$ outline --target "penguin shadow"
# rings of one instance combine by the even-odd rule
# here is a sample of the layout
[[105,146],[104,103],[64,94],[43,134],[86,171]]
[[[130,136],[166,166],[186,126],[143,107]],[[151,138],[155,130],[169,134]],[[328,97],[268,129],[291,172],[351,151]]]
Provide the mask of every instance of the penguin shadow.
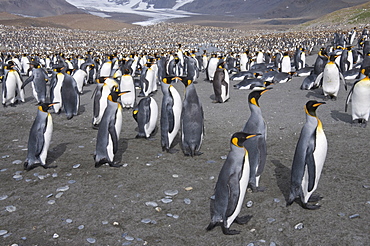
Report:
[[52,163],[58,159],[59,157],[63,155],[66,150],[67,146],[70,143],[60,143],[50,151],[50,150],[48,151],[47,162],[48,163]]
[[277,185],[279,188],[284,197],[286,202],[288,201],[290,192],[290,178],[291,172],[290,168],[287,167],[283,165],[280,161],[281,160],[271,160],[271,161],[275,167],[275,173]]
[[352,121],[352,116],[350,114],[338,111],[339,110],[332,110],[331,112],[331,116],[334,120],[339,121],[345,122],[347,123],[351,123]]
[[113,162],[118,164],[121,163],[123,154],[127,149],[128,147],[128,140],[130,139],[122,138],[124,139],[120,139],[119,142],[118,148],[116,154],[115,153],[114,158]]
[[79,107],[78,113],[79,115],[84,113],[86,111],[86,107],[84,106],[87,104],[83,104],[79,106]]
[[324,100],[325,97],[323,93],[322,94],[322,90],[312,90],[310,91],[306,94],[306,98],[309,98],[313,97],[318,98],[322,100]]
[[216,99],[215,94],[212,94],[212,96],[211,94],[209,98],[213,101],[217,100]]

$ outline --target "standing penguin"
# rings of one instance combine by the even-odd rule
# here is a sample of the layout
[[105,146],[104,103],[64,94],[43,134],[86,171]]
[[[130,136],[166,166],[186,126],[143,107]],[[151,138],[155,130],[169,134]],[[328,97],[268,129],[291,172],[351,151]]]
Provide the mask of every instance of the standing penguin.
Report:
[[259,105],[259,99],[261,95],[271,89],[269,88],[264,88],[261,90],[256,90],[251,92],[248,97],[248,104],[251,112],[250,116],[245,125],[242,131],[248,133],[252,132],[254,133],[258,133],[259,135],[248,141],[244,142],[245,148],[249,150],[250,155],[249,159],[250,167],[250,175],[249,182],[248,186],[252,189],[253,192],[259,191],[263,191],[265,189],[259,186],[260,177],[264,169],[266,160],[267,152],[266,137],[267,139],[267,126],[262,115],[261,109]]
[[306,122],[302,129],[295,151],[291,172],[291,178],[290,193],[287,205],[288,206],[292,204],[296,198],[300,198],[302,203],[302,207],[308,209],[316,209],[320,208],[320,205],[311,205],[307,202],[318,202],[317,197],[311,197],[313,192],[316,190],[324,163],[326,158],[327,150],[327,140],[323,128],[322,123],[316,115],[316,109],[321,105],[326,103],[324,102],[317,102],[315,99],[307,102],[305,106]]
[[130,73],[130,70],[125,68],[124,73],[121,77],[120,82],[120,87],[119,85],[120,91],[131,91],[128,93],[126,93],[121,96],[121,103],[124,108],[133,108],[135,104],[135,88],[134,81]]
[[42,68],[41,68],[40,64],[34,61],[31,61],[32,72],[31,76],[26,79],[23,84],[22,87],[23,89],[28,83],[32,82],[32,84],[33,94],[37,102],[37,103],[41,103],[45,102],[46,98],[46,93],[47,91],[46,84],[48,80],[48,76],[46,71]]
[[39,166],[41,166],[44,168],[53,168],[56,166],[47,166],[46,163],[47,154],[50,143],[53,130],[53,124],[51,115],[46,111],[52,106],[57,103],[41,103],[38,107],[37,115],[34,121],[29,134],[28,144],[28,148],[27,157],[24,164],[24,170],[30,170]]
[[138,124],[138,133],[136,137],[137,138],[150,138],[155,132],[157,127],[156,126],[157,121],[158,117],[158,105],[154,99],[155,98],[149,97],[151,96],[141,99],[137,106],[133,111],[133,116],[136,121]]
[[325,100],[331,99],[332,100],[336,100],[337,98],[340,87],[340,81],[344,81],[343,82],[347,91],[347,85],[345,80],[338,66],[335,62],[336,57],[338,57],[338,55],[332,54],[327,64],[326,64],[323,72],[317,76],[315,83],[317,86],[321,80],[322,78],[322,85],[323,93],[325,97]]
[[94,129],[98,129],[101,120],[103,116],[105,110],[107,106],[107,98],[113,88],[118,88],[119,86],[117,82],[113,79],[109,78],[100,78],[96,81],[98,82],[97,87],[96,87],[92,96],[93,98],[93,117],[92,124]]
[[284,72],[287,73],[291,72],[292,68],[291,70],[291,60],[288,52],[285,52],[283,55],[282,59],[281,60],[280,69],[281,67],[280,72]]
[[229,75],[226,69],[224,68],[225,62],[222,62],[215,71],[213,81],[213,86],[215,97],[214,103],[223,103],[227,101],[229,99],[230,95],[229,93],[230,89]]
[[352,113],[352,125],[359,124],[359,126],[366,127],[369,118],[370,108],[370,80],[369,76],[370,72],[370,67],[368,67],[361,72],[367,77],[362,79],[355,82],[352,87],[347,97],[345,109],[345,112],[347,112],[347,108],[350,101],[351,101]]
[[95,167],[99,167],[107,162],[111,167],[119,167],[122,165],[114,163],[114,157],[117,152],[118,148],[118,142],[121,130],[122,124],[122,107],[118,101],[117,103],[118,98],[123,94],[128,92],[117,92],[115,88],[113,88],[107,99],[107,106],[105,110],[101,121],[99,127],[97,136],[96,149],[94,155]]
[[51,86],[51,96],[52,102],[57,102],[55,101],[60,100],[62,105],[56,109],[54,105],[54,112],[59,113],[62,106],[63,107],[68,120],[74,117],[73,116],[77,115],[79,111],[80,101],[80,97],[75,79],[65,71],[64,65],[58,66],[54,69],[57,73],[53,75],[56,76],[53,80],[53,84]]
[[17,99],[21,100],[19,101],[25,102],[24,95],[24,91],[22,88],[23,81],[21,76],[19,72],[16,68],[16,66],[14,62],[13,61],[9,61],[5,67],[4,65],[4,76],[2,84],[2,103],[5,108],[7,106],[7,102],[10,102],[10,106],[14,107]]
[[167,77],[162,80],[162,90],[163,94],[161,110],[160,126],[161,130],[161,141],[162,151],[166,150],[168,152],[172,153],[173,142],[178,133],[180,127],[180,123],[182,107],[182,103],[181,98],[178,92],[175,87],[171,85],[171,81],[173,81],[177,79],[182,80],[178,77]]
[[211,58],[208,61],[208,63],[206,69],[206,73],[207,81],[208,79],[211,83],[213,81],[215,73],[217,69],[219,61],[219,59],[216,54],[212,54]]
[[297,48],[294,55],[294,63],[295,69],[296,71],[301,69],[305,67],[306,66],[305,53],[305,49],[301,47],[297,47]]
[[181,118],[182,140],[182,148],[184,155],[193,157],[197,155],[203,154],[198,150],[200,150],[203,138],[204,132],[204,117],[202,105],[198,96],[194,85],[192,79],[183,79],[182,81],[185,86],[185,97],[183,103]]
[[250,220],[251,216],[238,217],[244,202],[244,198],[247,188],[250,173],[248,150],[244,147],[245,142],[256,136],[242,132],[237,132],[232,135],[230,143],[230,151],[219,174],[214,193],[214,199],[211,200],[210,205],[211,221],[207,228],[208,231],[213,229],[215,226],[220,225],[224,234],[229,235],[239,234],[241,232],[234,230],[230,230],[230,226],[234,221],[239,224],[245,224]]

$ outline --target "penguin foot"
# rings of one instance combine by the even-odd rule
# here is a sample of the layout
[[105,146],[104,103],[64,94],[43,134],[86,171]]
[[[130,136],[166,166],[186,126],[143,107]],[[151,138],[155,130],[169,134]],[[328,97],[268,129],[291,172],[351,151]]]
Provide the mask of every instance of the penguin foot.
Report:
[[110,163],[109,162],[109,166],[112,167],[122,167],[123,165],[122,164]]
[[235,218],[235,222],[240,225],[247,224],[250,220],[252,217],[253,216],[247,215],[242,217],[237,217]]
[[2,104],[5,109],[7,107],[6,103],[4,103]]
[[215,228],[218,224],[216,221],[216,223],[214,222],[209,222],[211,223],[207,226],[206,230],[209,231]]
[[179,150],[177,149],[171,149],[173,148],[167,150],[167,152],[171,154],[177,153]]
[[98,130],[99,128],[99,124],[93,124],[92,127],[93,129]]
[[16,107],[15,103],[11,103],[10,106],[12,107]]
[[315,210],[320,208],[321,206],[322,205],[314,204],[316,205],[312,205],[305,203],[307,204],[303,204],[302,207],[309,210]]
[[320,201],[323,197],[318,194],[312,194],[308,201],[309,202],[316,202]]
[[230,230],[230,229],[223,226],[222,227],[222,232],[226,235],[233,235],[240,234],[240,231],[234,230]]

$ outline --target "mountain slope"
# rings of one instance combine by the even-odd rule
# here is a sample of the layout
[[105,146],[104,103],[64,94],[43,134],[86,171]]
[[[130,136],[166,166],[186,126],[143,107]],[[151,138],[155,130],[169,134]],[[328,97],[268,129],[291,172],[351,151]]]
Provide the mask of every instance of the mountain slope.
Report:
[[13,14],[28,16],[37,17],[52,16],[70,13],[83,13],[85,12],[70,4],[64,0],[28,0],[30,1],[24,0],[0,0],[0,12],[7,12]]

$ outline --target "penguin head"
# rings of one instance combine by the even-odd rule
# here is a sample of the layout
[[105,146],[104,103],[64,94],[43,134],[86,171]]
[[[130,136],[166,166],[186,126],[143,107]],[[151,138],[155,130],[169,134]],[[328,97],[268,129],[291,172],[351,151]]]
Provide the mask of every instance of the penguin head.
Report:
[[234,146],[241,148],[243,148],[243,143],[248,139],[256,136],[261,134],[251,134],[243,132],[237,132],[232,135],[231,142]]
[[262,94],[271,89],[272,88],[261,87],[263,88],[259,87],[255,87],[257,88],[251,92],[248,97],[249,104],[250,103],[251,103],[257,106],[258,108],[259,106],[259,105],[258,101]]
[[55,102],[53,103],[40,103],[38,107],[39,110],[43,112],[47,112],[49,108],[50,110],[51,106],[58,104],[60,102]]
[[129,91],[125,91],[121,92],[116,90],[116,88],[114,88],[110,91],[112,92],[108,95],[108,100],[109,100],[113,102],[117,102],[118,98],[124,94],[131,92]]
[[327,103],[323,102],[319,102],[315,100],[311,100],[306,103],[305,108],[306,114],[308,114],[312,116],[316,117],[316,110],[320,105],[325,104]]
[[362,68],[360,72],[367,77],[369,77],[370,75],[370,66],[367,67],[363,69]]
[[184,87],[190,86],[188,85],[192,84],[193,81],[189,78],[185,78],[185,79],[180,78],[181,82],[186,86]]

